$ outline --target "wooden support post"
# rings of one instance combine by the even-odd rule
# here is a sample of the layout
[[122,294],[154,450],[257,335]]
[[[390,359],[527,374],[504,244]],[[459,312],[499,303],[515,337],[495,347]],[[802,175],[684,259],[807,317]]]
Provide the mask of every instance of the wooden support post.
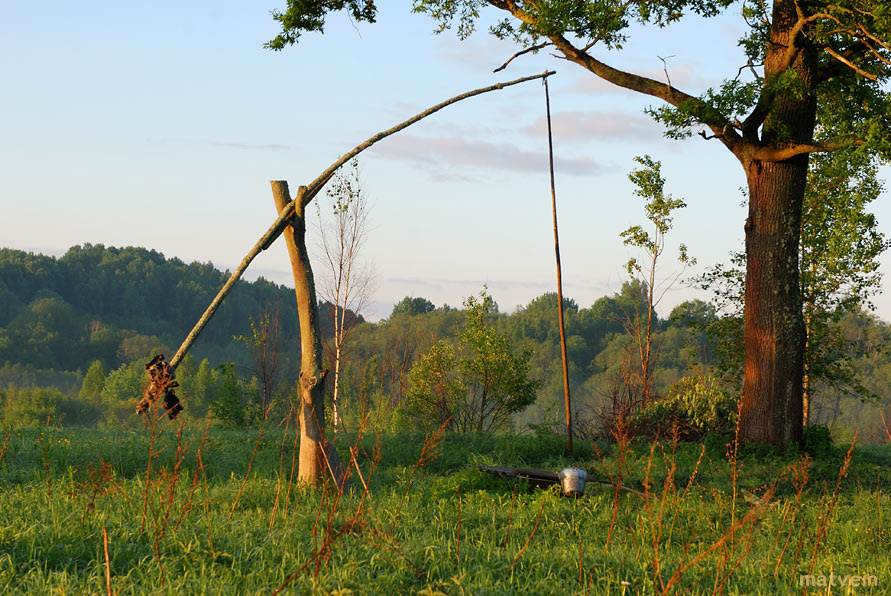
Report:
[[327,371],[322,368],[322,352],[318,310],[313,277],[305,240],[306,231],[303,200],[307,187],[300,187],[291,207],[287,181],[271,181],[273,196],[277,212],[282,215],[288,208],[293,208],[293,215],[283,233],[290,259],[294,279],[300,331],[301,355],[300,388],[300,404],[299,413],[301,434],[298,473],[298,480],[317,488],[326,470],[330,472],[339,488],[344,482],[344,471],[336,450],[327,444],[325,435],[324,398],[324,384]]

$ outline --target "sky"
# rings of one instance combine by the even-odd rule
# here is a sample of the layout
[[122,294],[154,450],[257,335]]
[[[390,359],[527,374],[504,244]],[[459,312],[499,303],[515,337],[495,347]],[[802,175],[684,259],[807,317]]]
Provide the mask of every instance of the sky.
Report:
[[[518,49],[479,30],[463,42],[451,31],[435,36],[433,20],[390,2],[380,9],[377,24],[354,23],[344,14],[330,15],[324,34],[306,34],[297,45],[276,53],[262,47],[278,33],[270,11],[283,8],[284,0],[134,3],[93,0],[89,2],[0,3],[0,246],[60,256],[73,244],[152,247],[168,256],[233,270],[275,218],[269,180],[288,180],[292,189],[312,180],[341,155],[372,135],[458,93],[550,69],[558,73],[549,79],[564,292],[582,307],[618,291],[627,279],[623,264],[638,253],[623,245],[620,232],[644,221],[643,202],[628,179],[636,156],[647,154],[662,162],[667,192],[688,204],[676,214],[659,278],[681,275],[656,308],[664,316],[681,301],[710,295],[683,282],[743,249],[743,169],[716,140],[668,140],[643,110],[659,102],[609,85],[577,66],[544,52],[515,59],[504,72],[492,73]],[[365,316],[373,320],[387,316],[395,302],[408,295],[455,306],[485,285],[505,312],[556,288],[543,86],[535,81],[462,101],[375,145],[359,157],[363,188],[371,202],[370,227],[363,254],[374,271],[375,291]],[[735,74],[744,61],[736,42],[743,30],[737,7],[717,20],[688,19],[673,27],[637,29],[621,52],[595,51],[613,65],[662,80],[695,95]],[[246,274],[293,286],[285,245],[280,241],[259,256]],[[891,321],[891,254],[883,256],[884,294],[875,298],[879,316]],[[891,236],[891,212],[887,193],[873,206],[882,232]],[[681,242],[699,264],[682,272],[674,259]],[[317,277],[325,274],[320,260],[314,260]]]

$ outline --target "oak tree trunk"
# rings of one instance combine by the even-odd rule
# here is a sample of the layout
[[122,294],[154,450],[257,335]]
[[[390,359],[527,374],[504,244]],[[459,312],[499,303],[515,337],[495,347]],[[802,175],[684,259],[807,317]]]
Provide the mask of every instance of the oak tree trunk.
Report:
[[807,156],[803,156],[784,162],[754,162],[749,169],[749,214],[745,228],[746,232],[745,349],[744,396],[740,412],[740,440],[745,443],[770,443],[780,446],[800,440],[802,427],[802,386],[804,335],[799,288],[798,247],[802,200],[807,173]]
[[[801,216],[808,171],[808,155],[804,153],[785,160],[772,161],[753,158],[743,160],[749,191],[749,214],[746,224],[746,279],[744,317],[745,362],[743,396],[740,409],[739,436],[743,443],[767,443],[782,446],[801,441],[803,418],[802,393],[805,341],[800,289],[799,250]],[[818,58],[816,50],[796,26],[800,17],[798,10],[811,10],[789,0],[779,0],[774,3],[764,68],[765,93],[774,94],[761,131],[761,146],[779,148],[792,144],[812,144],[816,122]],[[782,77],[790,81],[793,74],[795,84],[773,85]]]

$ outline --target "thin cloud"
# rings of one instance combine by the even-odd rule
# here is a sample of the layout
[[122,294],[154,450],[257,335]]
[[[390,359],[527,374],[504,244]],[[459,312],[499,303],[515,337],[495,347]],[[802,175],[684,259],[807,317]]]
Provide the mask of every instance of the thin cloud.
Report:
[[[661,138],[663,132],[659,125],[645,115],[615,112],[566,111],[554,114],[552,118],[553,133],[556,138],[576,140],[599,140],[634,139],[657,140]],[[535,122],[522,129],[524,133],[537,138],[547,134],[547,125],[545,116],[540,116]]]
[[[434,290],[440,290],[454,286],[465,288],[481,287],[483,284],[505,290],[526,290],[538,292],[537,296],[544,292],[555,291],[555,283],[553,279],[541,280],[517,280],[485,278],[481,279],[454,279],[410,277],[390,277],[385,279],[386,283],[426,288]],[[567,288],[577,291],[595,291],[604,293],[610,291],[610,284],[598,281],[580,281],[565,284]]]
[[[459,166],[480,167],[513,172],[546,171],[548,166],[548,157],[544,151],[528,151],[508,143],[492,143],[484,141],[450,137],[421,137],[409,135],[400,135],[381,145],[378,151],[379,155],[393,159],[411,161],[430,167]],[[562,172],[579,175],[590,175],[601,172],[601,167],[589,157],[559,158],[555,159],[555,167]]]
[[276,151],[284,151],[293,149],[293,147],[289,145],[275,144],[252,144],[236,142],[210,141],[210,145],[217,147],[229,148],[247,150]]

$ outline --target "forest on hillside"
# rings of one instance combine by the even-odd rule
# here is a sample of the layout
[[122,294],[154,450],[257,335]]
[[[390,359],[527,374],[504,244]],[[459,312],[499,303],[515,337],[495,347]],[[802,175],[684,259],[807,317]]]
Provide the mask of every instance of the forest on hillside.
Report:
[[[6,423],[22,425],[43,423],[122,425],[140,424],[131,409],[144,379],[143,364],[158,351],[169,353],[177,347],[228,275],[209,264],[185,263],[152,250],[85,245],[73,247],[61,259],[9,249],[0,249],[0,387],[6,405]],[[299,341],[293,290],[262,280],[239,283],[178,371],[181,393],[190,417],[210,416],[232,426],[256,424],[269,404],[282,414],[294,392]],[[391,428],[413,424],[402,411],[411,389],[413,366],[438,342],[455,343],[465,323],[467,310],[435,305],[422,297],[404,298],[387,318],[373,324],[351,316],[342,362],[340,393],[345,424]],[[635,281],[583,308],[568,297],[564,301],[571,394],[579,433],[594,435],[630,373],[640,366],[631,322],[648,308],[645,286]],[[738,317],[718,313],[713,305],[699,300],[681,303],[669,313],[654,313],[650,378],[655,395],[662,395],[690,379],[714,379],[723,395],[738,394],[741,372]],[[840,317],[838,323],[856,383],[816,378],[813,388],[813,424],[830,424],[837,435],[847,436],[859,427],[862,441],[884,437],[881,414],[891,406],[891,326],[859,310]],[[484,318],[515,352],[528,354],[529,374],[538,384],[534,402],[511,418],[513,429],[559,430],[562,421],[563,385],[555,293],[545,293],[510,313],[502,313],[494,300]],[[262,330],[275,357],[275,370],[263,372],[252,350]],[[323,337],[330,341],[334,307],[321,303]]]

